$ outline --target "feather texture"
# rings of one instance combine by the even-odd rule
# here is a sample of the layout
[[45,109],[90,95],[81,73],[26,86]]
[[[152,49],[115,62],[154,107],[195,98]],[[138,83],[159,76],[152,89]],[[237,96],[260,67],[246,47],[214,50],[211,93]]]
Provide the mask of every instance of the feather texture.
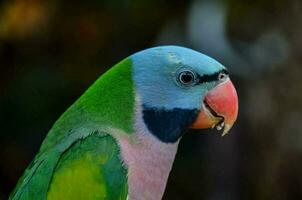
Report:
[[[125,177],[126,172],[121,163],[117,145],[110,136],[105,136],[105,134],[115,134],[106,132],[111,127],[121,130],[125,134],[131,134],[133,129],[134,97],[134,93],[132,78],[132,65],[130,59],[125,59],[116,65],[103,75],[71,106],[57,121],[49,132],[33,162],[29,166],[24,173],[10,197],[11,200],[48,199],[61,199],[59,195],[72,195],[66,191],[73,186],[74,195],[79,195],[69,199],[77,199],[81,197],[76,191],[80,191],[85,188],[92,195],[94,192],[96,196],[86,196],[90,200],[105,195],[110,199],[126,199],[126,195],[127,185]],[[95,147],[95,153],[88,148],[89,144]],[[71,171],[77,171],[79,176],[77,183],[75,174]],[[99,183],[93,187],[92,181]],[[100,192],[95,192],[96,188],[100,188]]]

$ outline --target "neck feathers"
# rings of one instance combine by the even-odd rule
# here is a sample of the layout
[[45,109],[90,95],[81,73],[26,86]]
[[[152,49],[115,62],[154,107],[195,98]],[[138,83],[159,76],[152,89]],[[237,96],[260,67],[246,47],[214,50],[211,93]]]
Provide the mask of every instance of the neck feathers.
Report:
[[120,145],[122,158],[128,169],[128,184],[129,200],[136,200],[143,199],[152,200],[159,200],[162,198],[168,178],[177,150],[178,144],[178,140],[173,143],[167,143],[163,142],[150,132],[143,120],[143,113],[140,105],[138,101],[136,101],[137,108],[134,126],[134,134],[127,136],[118,139]]

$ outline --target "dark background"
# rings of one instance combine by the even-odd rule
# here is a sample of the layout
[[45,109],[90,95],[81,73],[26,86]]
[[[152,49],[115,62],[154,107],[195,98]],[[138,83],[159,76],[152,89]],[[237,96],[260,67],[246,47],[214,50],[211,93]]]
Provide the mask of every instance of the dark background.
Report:
[[183,199],[229,200],[244,199],[302,199],[302,43],[302,0],[194,0],[188,1],[160,0],[90,0],[81,2],[62,0],[0,0],[0,199],[6,199],[24,170],[37,151],[43,139],[55,121],[85,90],[94,81],[105,71],[123,58],[139,50],[153,46],[165,44],[177,44],[192,48],[212,56],[228,67],[239,95],[240,107],[238,120],[228,136],[222,138],[211,129],[208,134],[187,133],[181,142],[174,166],[169,180],[164,199],[174,200]]

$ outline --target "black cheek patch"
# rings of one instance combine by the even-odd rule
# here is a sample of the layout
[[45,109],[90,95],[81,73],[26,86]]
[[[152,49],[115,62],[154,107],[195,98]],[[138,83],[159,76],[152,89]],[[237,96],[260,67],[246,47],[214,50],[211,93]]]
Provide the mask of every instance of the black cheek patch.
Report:
[[168,143],[173,143],[177,141],[184,133],[195,120],[198,114],[198,109],[185,109],[175,108],[171,110],[158,109],[154,108],[149,108],[143,105],[143,118],[146,125],[150,132],[163,142]]

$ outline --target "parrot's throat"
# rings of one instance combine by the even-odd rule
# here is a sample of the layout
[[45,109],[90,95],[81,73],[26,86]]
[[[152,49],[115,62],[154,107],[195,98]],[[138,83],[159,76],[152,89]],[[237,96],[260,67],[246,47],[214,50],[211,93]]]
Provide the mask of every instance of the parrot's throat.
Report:
[[165,143],[158,139],[155,135],[151,133],[143,119],[143,111],[140,103],[136,102],[136,113],[134,125],[134,132],[131,136],[124,134],[117,134],[116,138],[121,148],[121,156],[128,169],[128,192],[129,200],[159,200],[162,198],[168,178],[177,150],[179,140],[173,143]]
[[154,135],[161,141],[165,143],[174,143],[180,139],[180,138],[195,120],[198,114],[198,109],[187,109],[175,108],[170,110],[151,108],[143,105],[143,117],[144,121],[150,132]]

